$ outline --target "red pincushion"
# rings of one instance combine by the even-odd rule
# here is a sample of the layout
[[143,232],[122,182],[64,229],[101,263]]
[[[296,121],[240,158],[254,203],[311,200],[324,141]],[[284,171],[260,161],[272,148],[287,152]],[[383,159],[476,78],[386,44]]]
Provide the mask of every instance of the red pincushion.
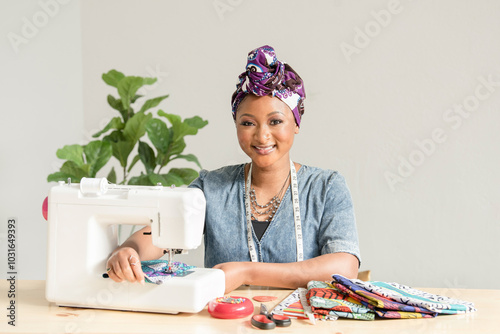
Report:
[[208,307],[208,311],[212,317],[224,319],[232,319],[243,318],[253,313],[254,309],[253,303],[247,298],[241,297],[229,296],[231,297],[225,297],[217,298],[209,302]]

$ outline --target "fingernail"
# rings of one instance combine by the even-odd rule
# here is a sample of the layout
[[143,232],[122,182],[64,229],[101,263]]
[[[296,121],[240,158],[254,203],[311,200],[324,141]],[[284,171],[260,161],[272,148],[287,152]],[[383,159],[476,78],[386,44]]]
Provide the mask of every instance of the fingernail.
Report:
[[141,280],[140,283],[141,285],[145,285],[145,281],[143,280]]

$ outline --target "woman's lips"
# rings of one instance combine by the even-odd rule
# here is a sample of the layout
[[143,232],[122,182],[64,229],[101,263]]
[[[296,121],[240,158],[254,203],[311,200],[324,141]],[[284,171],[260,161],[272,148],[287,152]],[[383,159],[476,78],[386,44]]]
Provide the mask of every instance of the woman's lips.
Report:
[[256,152],[257,153],[261,155],[266,155],[272,153],[275,149],[276,146],[274,145],[268,145],[266,146],[253,146],[253,147]]

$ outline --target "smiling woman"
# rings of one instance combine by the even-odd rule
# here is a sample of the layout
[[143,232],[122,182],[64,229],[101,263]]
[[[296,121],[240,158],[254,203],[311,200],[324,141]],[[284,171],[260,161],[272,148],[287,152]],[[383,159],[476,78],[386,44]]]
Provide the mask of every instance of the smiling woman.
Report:
[[[302,79],[290,66],[278,60],[272,47],[264,46],[249,52],[246,70],[239,77],[237,89],[232,98],[232,109],[240,147],[251,160],[248,164],[228,166],[212,171],[203,170],[190,186],[201,189],[205,195],[207,203],[205,221],[205,266],[224,270],[227,293],[243,284],[291,288],[304,287],[310,280],[330,280],[333,273],[352,278],[356,277],[360,259],[357,233],[351,196],[343,177],[335,171],[321,169],[294,162],[290,158],[290,150],[299,128],[304,108],[303,103],[305,95]],[[127,258],[138,258],[145,260],[161,256],[163,251],[152,246],[150,237],[142,233],[149,229],[145,228],[132,236],[108,260],[109,276],[116,281],[143,281],[142,273],[137,265],[132,269]]]
[[244,99],[239,108],[236,117],[236,124],[238,140],[241,148],[252,160],[255,165],[264,168],[277,163],[288,165],[289,157],[289,152],[292,146],[295,134],[299,133],[299,128],[295,122],[293,115],[286,104],[276,97],[268,96],[258,97],[254,95],[249,95]]

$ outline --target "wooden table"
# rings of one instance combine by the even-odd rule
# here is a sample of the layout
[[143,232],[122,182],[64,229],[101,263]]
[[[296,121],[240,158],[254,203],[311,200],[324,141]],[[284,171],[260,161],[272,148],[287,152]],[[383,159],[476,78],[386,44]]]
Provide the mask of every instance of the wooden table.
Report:
[[[197,314],[181,314],[175,315],[59,307],[45,300],[45,281],[17,281],[16,294],[16,328],[7,324],[9,320],[5,315],[10,300],[7,296],[8,282],[4,279],[0,284],[2,316],[0,326],[0,333],[181,333],[198,333],[202,334],[219,333],[255,333],[259,330],[250,326],[250,316],[242,319],[228,320],[211,318],[206,309]],[[426,288],[421,290],[474,302],[478,312],[460,315],[440,316],[430,319],[386,320],[365,321],[342,319],[335,321],[318,321],[315,326],[304,320],[293,319],[291,327],[274,329],[275,333],[303,333],[308,332],[316,334],[325,333],[378,333],[382,334],[401,333],[500,333],[500,290],[440,289]],[[230,295],[250,298],[259,295],[272,295],[278,297],[277,301],[265,303],[270,309],[291,293],[291,290],[260,287],[242,287]],[[258,314],[260,303],[254,302]]]

